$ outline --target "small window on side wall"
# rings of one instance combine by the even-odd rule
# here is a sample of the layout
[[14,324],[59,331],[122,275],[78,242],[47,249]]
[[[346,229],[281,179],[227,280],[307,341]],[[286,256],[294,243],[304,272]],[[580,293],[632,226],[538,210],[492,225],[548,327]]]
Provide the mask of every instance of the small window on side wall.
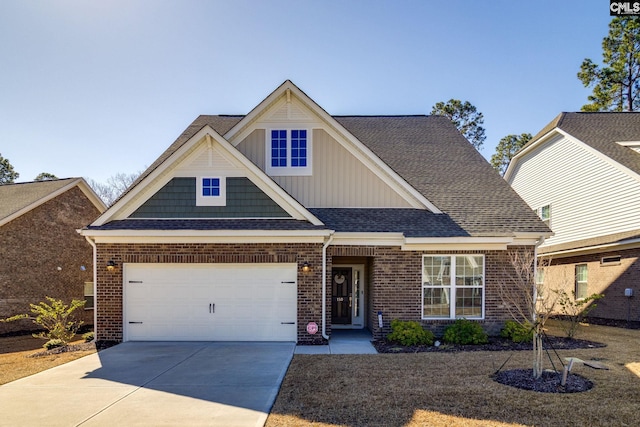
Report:
[[93,309],[94,307],[94,283],[92,282],[84,282],[84,296],[85,304],[84,309]]
[[226,206],[226,179],[223,177],[196,177],[197,184],[196,187],[196,206]]
[[541,220],[549,227],[551,227],[550,223],[551,217],[550,219],[551,215],[550,205],[548,204],[537,209],[537,213]]
[[588,295],[587,268],[587,264],[580,264],[575,266],[575,299],[585,299]]
[[616,256],[612,256],[602,257],[601,260],[601,266],[611,266],[620,265],[621,263],[621,257],[622,256],[618,255]]

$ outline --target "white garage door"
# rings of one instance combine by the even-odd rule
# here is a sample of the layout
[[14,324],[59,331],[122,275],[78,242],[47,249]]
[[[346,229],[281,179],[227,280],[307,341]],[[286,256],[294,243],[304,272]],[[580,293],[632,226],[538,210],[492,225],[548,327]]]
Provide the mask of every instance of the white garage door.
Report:
[[297,264],[126,264],[124,272],[124,328],[126,341],[152,340],[157,341],[297,341]]

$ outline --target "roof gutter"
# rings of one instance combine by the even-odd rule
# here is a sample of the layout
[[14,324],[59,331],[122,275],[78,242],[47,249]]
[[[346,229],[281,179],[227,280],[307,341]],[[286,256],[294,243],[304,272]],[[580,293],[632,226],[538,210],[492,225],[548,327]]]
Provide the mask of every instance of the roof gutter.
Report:
[[327,241],[323,246],[322,251],[322,328],[321,332],[324,339],[329,340],[330,338],[326,332],[326,296],[327,258],[327,254],[326,254],[328,246],[332,243],[333,239],[333,232],[331,232]]

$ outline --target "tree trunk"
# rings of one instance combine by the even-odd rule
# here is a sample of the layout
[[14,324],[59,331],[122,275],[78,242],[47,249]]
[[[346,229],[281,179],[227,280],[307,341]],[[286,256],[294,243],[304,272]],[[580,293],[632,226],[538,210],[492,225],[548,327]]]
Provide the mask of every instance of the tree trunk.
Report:
[[534,357],[533,364],[533,378],[538,379],[542,376],[543,368],[543,349],[542,336],[541,331],[536,330],[534,334],[533,345],[533,353]]

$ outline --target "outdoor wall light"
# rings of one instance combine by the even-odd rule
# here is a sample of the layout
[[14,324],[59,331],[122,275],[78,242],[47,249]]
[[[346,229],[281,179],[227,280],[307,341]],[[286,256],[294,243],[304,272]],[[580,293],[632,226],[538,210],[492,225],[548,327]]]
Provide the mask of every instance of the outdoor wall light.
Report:
[[305,272],[309,272],[310,270],[310,265],[309,263],[305,261],[302,267],[302,271]]
[[107,262],[106,270],[107,269],[109,271],[113,271],[115,269],[116,265],[115,261],[112,259]]

